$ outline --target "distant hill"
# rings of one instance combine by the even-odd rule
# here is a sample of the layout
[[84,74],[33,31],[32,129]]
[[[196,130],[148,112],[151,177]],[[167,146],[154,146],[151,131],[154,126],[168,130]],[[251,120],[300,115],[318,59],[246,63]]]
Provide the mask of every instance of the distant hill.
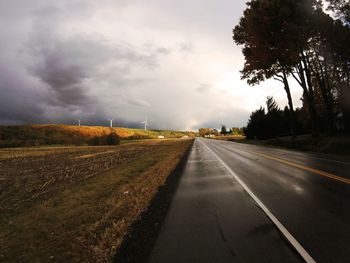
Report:
[[0,147],[13,147],[30,146],[53,145],[89,145],[91,141],[96,138],[108,136],[115,133],[119,136],[121,140],[153,139],[157,138],[161,135],[167,138],[180,138],[184,136],[194,137],[196,134],[193,132],[175,131],[167,130],[149,130],[125,128],[118,128],[120,127],[113,128],[97,126],[79,126],[43,124],[45,125],[26,125],[4,126],[0,126]]

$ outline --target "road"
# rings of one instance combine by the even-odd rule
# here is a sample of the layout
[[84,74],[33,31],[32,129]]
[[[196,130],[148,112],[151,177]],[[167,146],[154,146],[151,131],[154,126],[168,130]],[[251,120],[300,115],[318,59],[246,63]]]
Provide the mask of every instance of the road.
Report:
[[195,141],[179,185],[150,256],[150,262],[270,262],[350,262],[350,159],[345,157],[306,153],[245,144],[199,138]]

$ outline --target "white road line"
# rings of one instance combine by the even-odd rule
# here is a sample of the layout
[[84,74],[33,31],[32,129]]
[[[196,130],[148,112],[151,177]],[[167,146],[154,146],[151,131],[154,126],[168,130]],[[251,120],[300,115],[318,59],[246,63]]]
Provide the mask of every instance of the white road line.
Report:
[[217,158],[217,159],[238,182],[250,196],[258,205],[273,223],[283,235],[307,263],[316,263],[316,262],[311,256],[301,245],[291,234],[283,225],[272,213],[262,202],[250,189],[230,168],[220,157],[203,142],[200,140],[201,144],[205,146],[210,153]]

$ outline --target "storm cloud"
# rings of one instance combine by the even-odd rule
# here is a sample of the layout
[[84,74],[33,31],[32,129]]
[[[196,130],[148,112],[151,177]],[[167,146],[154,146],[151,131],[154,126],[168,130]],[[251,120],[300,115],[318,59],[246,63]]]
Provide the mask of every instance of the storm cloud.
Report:
[[0,1],[0,33],[2,40],[0,44],[0,124],[43,123],[74,123],[79,118],[86,124],[105,124],[107,120],[113,118],[117,125],[139,127],[142,120],[147,116],[151,128],[160,129],[196,129],[202,126],[218,127],[221,123],[234,126],[244,126],[251,110],[259,102],[276,90],[275,96],[280,103],[285,104],[283,90],[268,83],[260,87],[248,87],[246,83],[240,81],[239,72],[243,64],[240,48],[235,46],[231,38],[231,31],[245,7],[244,1],[214,1],[210,0],[198,1],[111,1],[107,0],[95,1],[43,1],[39,0],[29,1],[22,0],[13,2]]

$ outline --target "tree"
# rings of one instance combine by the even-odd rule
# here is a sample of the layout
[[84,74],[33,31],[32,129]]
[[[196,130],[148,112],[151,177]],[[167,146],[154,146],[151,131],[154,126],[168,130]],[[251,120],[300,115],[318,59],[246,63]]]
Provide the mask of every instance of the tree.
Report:
[[225,125],[222,125],[220,133],[223,135],[226,135],[227,134],[227,130]]
[[266,137],[266,131],[265,126],[266,128],[265,115],[265,109],[261,107],[257,110],[251,113],[250,117],[248,121],[247,126],[244,131],[244,132],[248,139],[256,139],[254,138],[261,139],[265,139]]
[[[287,96],[290,109],[292,122],[295,120],[294,111],[287,76],[291,73],[303,89],[312,120],[313,124],[313,135],[318,137],[319,131],[319,119],[314,100],[314,92],[312,84],[308,58],[305,52],[307,46],[310,33],[310,27],[309,23],[315,2],[311,0],[253,0],[247,3],[248,7],[244,12],[244,16],[241,19],[239,24],[235,28],[233,37],[236,43],[243,46],[243,53],[245,57],[245,64],[242,72],[242,78],[246,78],[250,84],[256,84],[262,81],[266,78],[274,78],[283,83]],[[295,125],[292,124],[291,131],[295,134]]]
[[244,135],[243,130],[243,128],[233,127],[230,129],[232,130],[232,134],[235,135]]
[[326,123],[326,131],[330,134],[334,133],[335,123],[335,116],[343,116],[345,125],[350,131],[350,48],[348,44],[350,40],[350,2],[343,0],[327,0],[330,4],[328,9],[333,10],[336,19],[323,12],[322,1],[310,0],[251,0],[239,24],[234,30],[234,39],[236,43],[243,46],[243,53],[245,57],[245,64],[242,72],[242,79],[247,79],[248,83],[254,85],[268,78],[273,78],[283,83],[287,95],[291,118],[291,132],[295,131],[295,115],[289,89],[288,76],[292,76],[303,90],[303,100],[311,121],[313,136],[319,136],[321,121]]
[[[267,97],[266,101],[266,105],[267,111],[262,107],[251,114],[246,128],[244,132],[247,137],[251,139],[253,138],[264,139],[275,138],[286,134],[284,127],[285,124],[288,123],[288,118],[285,117],[284,113],[278,106],[273,97]],[[289,115],[287,111],[288,117]]]
[[[295,49],[287,46],[291,43],[297,43],[301,41],[295,41],[289,38],[297,36],[294,31],[292,35],[289,31],[292,31],[294,22],[292,18],[301,13],[295,10],[296,6],[294,1],[250,1],[239,24],[235,28],[233,32],[234,34],[233,38],[237,44],[243,45],[243,52],[246,61],[242,72],[242,79],[247,79],[248,84],[255,85],[268,78],[274,78],[282,83],[286,93],[288,101],[291,123],[291,133],[295,136],[295,114],[288,79],[293,63],[287,57],[294,58],[298,57],[298,53]],[[280,27],[284,24],[284,28]]]
[[273,98],[273,97],[268,96],[266,100],[266,104],[268,113],[272,113],[280,110],[279,109],[279,108],[276,102]]
[[218,136],[219,134],[218,130],[216,129],[212,129],[210,133],[211,135]]
[[283,114],[273,97],[267,97],[266,102],[267,109],[267,113],[265,117],[266,121],[266,133],[268,138],[272,138],[281,136],[283,133],[283,125],[284,123]]
[[202,137],[204,137],[211,134],[209,133],[211,132],[209,128],[200,128],[199,131],[199,135]]
[[349,104],[343,101],[348,101],[347,97],[349,93],[350,85],[349,79],[350,61],[350,49],[347,44],[350,40],[350,27],[338,20],[334,20],[320,9],[315,9],[313,17],[313,36],[309,42],[309,46],[310,66],[315,87],[315,95],[320,97],[323,105],[319,105],[319,109],[325,113],[327,125],[327,130],[329,134],[333,134],[335,127],[335,116],[338,112],[342,112],[345,117],[350,116]]

